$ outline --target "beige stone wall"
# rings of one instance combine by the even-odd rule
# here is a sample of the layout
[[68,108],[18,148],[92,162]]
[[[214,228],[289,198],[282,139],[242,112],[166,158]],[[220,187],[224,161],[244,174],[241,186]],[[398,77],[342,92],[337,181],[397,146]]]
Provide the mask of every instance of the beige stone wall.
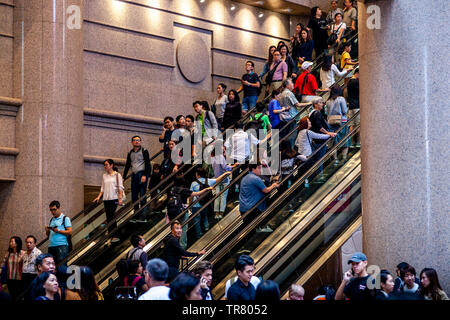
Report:
[[12,94],[12,81],[13,59],[13,11],[12,0],[1,0],[0,3],[0,96],[10,97]]
[[[130,147],[130,136],[140,134],[152,154],[161,147],[157,140],[164,116],[169,115],[175,117],[179,114],[193,114],[192,102],[199,99],[214,103],[216,85],[222,81],[230,89],[239,87],[246,59],[254,61],[257,73],[262,71],[269,46],[289,38],[290,30],[289,16],[263,10],[265,16],[261,19],[257,17],[260,9],[238,3],[235,11],[230,11],[231,1],[211,0],[201,4],[195,0],[172,1],[166,0],[135,0],[131,1],[85,0],[84,14],[84,108],[159,119],[160,123],[149,123],[145,128],[132,122],[127,126],[117,126],[108,129],[101,116],[92,121],[85,121],[84,136],[85,147],[84,154],[102,157],[124,158]],[[177,52],[181,40],[187,35],[194,35],[203,40],[207,50],[206,61],[198,61],[199,49],[194,46],[178,53],[194,65],[198,65],[197,72],[207,74],[201,82],[192,83],[182,74],[178,65]],[[101,164],[85,162],[85,184],[99,184],[102,169]],[[106,143],[98,144],[99,139]]]

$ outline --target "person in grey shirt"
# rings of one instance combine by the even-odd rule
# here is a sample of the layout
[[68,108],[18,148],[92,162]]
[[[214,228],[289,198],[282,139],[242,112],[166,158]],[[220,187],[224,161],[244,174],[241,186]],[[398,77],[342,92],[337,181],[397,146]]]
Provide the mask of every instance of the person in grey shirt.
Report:
[[343,11],[342,9],[338,7],[337,0],[332,0],[331,3],[331,10],[329,11],[327,16],[326,19],[329,24],[331,24],[335,23],[335,16],[337,13],[341,13],[343,16]]
[[[133,147],[128,154],[123,176],[125,180],[131,167],[132,174],[131,175],[131,181],[132,201],[135,203],[134,208],[135,212],[145,205],[146,201],[145,196],[147,189],[148,179],[151,174],[151,167],[150,158],[148,150],[142,147],[141,144],[142,140],[140,136],[133,136],[131,140]],[[146,218],[147,210],[145,208],[136,219],[129,220],[132,222],[139,222],[143,223],[147,222]],[[140,197],[140,203],[136,203]]]

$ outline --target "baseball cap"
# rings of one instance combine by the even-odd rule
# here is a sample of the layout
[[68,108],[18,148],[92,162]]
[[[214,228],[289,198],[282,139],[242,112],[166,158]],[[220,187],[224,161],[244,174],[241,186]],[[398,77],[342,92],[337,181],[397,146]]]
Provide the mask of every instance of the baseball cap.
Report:
[[362,261],[367,261],[367,258],[365,254],[361,252],[357,252],[353,254],[350,260],[348,260],[348,264],[353,263],[351,262],[356,262],[358,263]]
[[309,67],[313,65],[313,63],[308,61],[304,61],[306,62],[303,62],[301,67],[302,67],[303,70],[305,70],[309,68]]

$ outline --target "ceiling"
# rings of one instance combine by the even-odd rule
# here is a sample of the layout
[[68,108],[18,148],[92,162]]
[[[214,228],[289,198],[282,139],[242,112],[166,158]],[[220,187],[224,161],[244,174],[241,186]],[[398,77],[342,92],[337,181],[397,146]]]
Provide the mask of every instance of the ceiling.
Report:
[[235,2],[242,3],[248,5],[253,6],[283,14],[290,15],[310,15],[310,7],[305,6],[282,0],[232,0]]

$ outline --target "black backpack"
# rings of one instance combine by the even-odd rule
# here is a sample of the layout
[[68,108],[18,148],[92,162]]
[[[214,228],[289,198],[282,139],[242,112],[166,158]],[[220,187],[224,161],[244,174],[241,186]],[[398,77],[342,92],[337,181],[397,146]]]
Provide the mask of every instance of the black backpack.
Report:
[[165,177],[169,176],[172,172],[171,173],[172,164],[170,160],[170,158],[164,158],[162,162],[161,163],[161,167],[160,171],[163,176],[164,177]]
[[167,214],[169,218],[171,221],[177,217],[183,210],[183,205],[181,197],[180,191],[177,187],[173,187],[169,193],[169,195],[167,205]]
[[116,265],[116,269],[119,276],[120,281],[123,282],[126,276],[129,275],[129,265],[131,260],[128,258],[130,257],[134,256],[132,255],[140,248],[135,248],[134,250],[130,252],[132,254],[127,254],[126,258],[124,259],[120,259],[118,263]]
[[[202,206],[204,205],[213,198],[213,194],[212,190],[210,190],[200,196],[201,198],[198,203]],[[200,185],[200,191],[201,191],[209,187],[208,180],[208,178],[205,178],[205,183],[201,183],[198,179],[194,180]]]
[[[68,252],[71,252],[73,250],[72,237],[71,235],[66,235],[67,240],[68,244]],[[65,230],[67,230],[66,223],[65,225],[66,218],[69,218],[66,216],[64,216],[63,222],[63,226]],[[52,217],[49,223],[49,226],[54,218]]]
[[259,129],[263,129],[263,126],[264,122],[262,119],[264,115],[263,113],[260,113],[260,115],[257,120],[256,118],[256,114],[252,116],[250,121],[246,124],[246,131],[250,129],[254,129],[258,135],[259,132]]

